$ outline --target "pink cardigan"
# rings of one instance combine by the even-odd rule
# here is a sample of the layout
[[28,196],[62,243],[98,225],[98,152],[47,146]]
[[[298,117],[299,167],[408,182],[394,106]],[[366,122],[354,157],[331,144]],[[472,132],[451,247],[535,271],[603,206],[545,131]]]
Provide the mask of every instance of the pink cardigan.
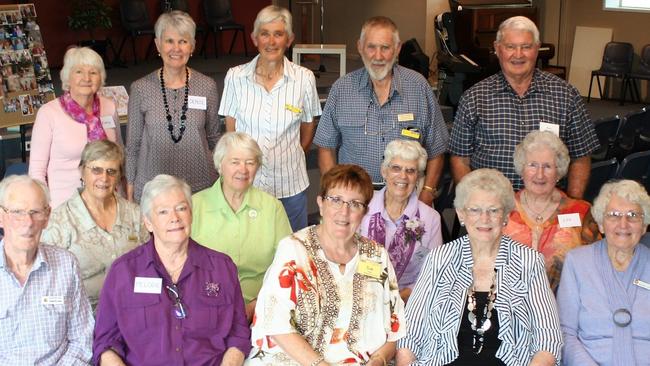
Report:
[[[29,165],[29,176],[47,183],[51,196],[51,207],[55,208],[68,199],[76,189],[81,186],[80,181],[81,176],[78,167],[82,151],[87,142],[86,126],[75,121],[65,113],[57,98],[43,105],[38,111],[32,131]],[[109,140],[122,144],[118,115],[113,100],[100,96],[100,115],[102,119],[112,117],[116,128],[104,128]]]

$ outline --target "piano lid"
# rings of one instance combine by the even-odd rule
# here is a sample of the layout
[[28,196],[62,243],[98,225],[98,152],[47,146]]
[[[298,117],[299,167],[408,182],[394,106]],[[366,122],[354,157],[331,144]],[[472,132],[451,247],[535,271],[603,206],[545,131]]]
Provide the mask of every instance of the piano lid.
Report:
[[478,9],[501,8],[512,8],[533,7],[533,0],[451,0],[450,2],[457,5],[453,7],[461,6],[466,9]]

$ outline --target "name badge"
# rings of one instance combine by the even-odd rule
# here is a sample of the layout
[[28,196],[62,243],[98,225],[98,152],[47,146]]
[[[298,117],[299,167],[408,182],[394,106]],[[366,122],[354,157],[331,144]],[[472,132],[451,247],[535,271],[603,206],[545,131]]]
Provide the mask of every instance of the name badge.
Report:
[[43,296],[42,299],[42,304],[45,305],[63,305],[64,303],[64,296],[52,295],[50,296]]
[[300,108],[293,106],[289,104],[285,104],[285,109],[297,114],[301,113],[303,111]]
[[128,234],[128,241],[131,242],[137,242],[138,240],[138,236],[134,234],[130,234],[129,236]]
[[136,277],[134,284],[134,293],[143,293],[156,294],[160,294],[162,289],[162,278],[138,277]]
[[635,279],[637,280],[634,280],[633,284],[642,288],[647,289],[645,290],[650,290],[650,284],[639,279]]
[[207,102],[206,97],[198,96],[188,96],[188,108],[191,109],[207,110]]
[[582,226],[579,214],[577,213],[573,213],[569,214],[561,214],[557,216],[560,228],[580,227]]
[[402,129],[401,134],[403,136],[415,139],[419,139],[420,137],[420,133],[416,131],[414,131],[407,129]]
[[364,275],[378,279],[380,278],[382,270],[381,263],[374,262],[366,260],[359,260],[357,268],[357,272]]
[[559,131],[560,133],[559,125],[557,124],[540,121],[539,131],[549,131],[559,137]]
[[103,127],[106,128],[116,128],[116,124],[114,118],[113,120],[113,116],[107,115],[109,116],[101,116],[100,119]]
[[414,119],[414,114],[412,113],[405,113],[401,114],[398,114],[398,121],[400,122],[413,121]]

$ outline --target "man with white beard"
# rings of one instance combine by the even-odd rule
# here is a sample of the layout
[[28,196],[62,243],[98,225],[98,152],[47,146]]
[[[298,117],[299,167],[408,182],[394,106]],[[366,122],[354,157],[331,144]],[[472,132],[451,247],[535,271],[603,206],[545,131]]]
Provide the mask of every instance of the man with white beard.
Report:
[[385,186],[380,171],[385,146],[394,139],[415,139],[427,150],[428,158],[423,188],[419,199],[430,206],[435,196],[437,184],[443,165],[443,155],[446,150],[449,137],[439,106],[431,88],[423,76],[412,70],[399,66],[396,62],[401,46],[397,27],[391,19],[381,16],[368,19],[362,27],[357,47],[365,67],[348,74],[336,81],[332,87],[317,129],[314,143],[319,146],[319,167],[322,175],[338,163],[355,164],[364,168],[372,178],[376,190]]

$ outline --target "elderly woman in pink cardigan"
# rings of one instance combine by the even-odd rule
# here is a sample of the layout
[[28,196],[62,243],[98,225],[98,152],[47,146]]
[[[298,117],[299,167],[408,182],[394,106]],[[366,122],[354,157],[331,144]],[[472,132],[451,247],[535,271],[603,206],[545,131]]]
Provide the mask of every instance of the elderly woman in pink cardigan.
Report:
[[110,99],[97,95],[98,90],[104,83],[106,76],[103,61],[97,53],[86,47],[72,47],[65,54],[63,67],[60,73],[64,94],[42,106],[38,111],[32,132],[29,168],[29,175],[46,183],[51,193],[51,207],[55,208],[68,199],[81,184],[78,166],[83,148],[88,142],[105,139],[121,144],[121,137],[115,103]]

